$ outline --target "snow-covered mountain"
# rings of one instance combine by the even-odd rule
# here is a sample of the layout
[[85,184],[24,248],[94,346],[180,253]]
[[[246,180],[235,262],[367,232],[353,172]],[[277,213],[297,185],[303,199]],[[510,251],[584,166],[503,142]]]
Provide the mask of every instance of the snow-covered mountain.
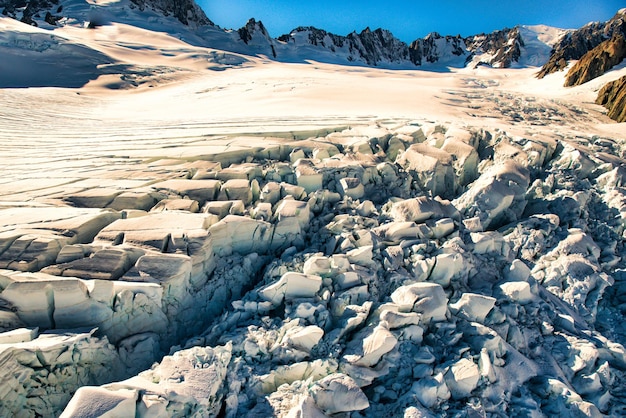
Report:
[[[158,25],[193,43],[222,50],[253,55],[264,55],[280,61],[297,62],[312,60],[341,64],[375,66],[389,68],[429,68],[451,66],[456,67],[484,65],[506,68],[513,66],[540,65],[547,60],[546,51],[551,50],[553,39],[547,42],[542,41],[536,27],[518,27],[463,38],[459,36],[443,36],[435,32],[407,44],[394,37],[388,30],[367,28],[360,32],[353,32],[345,36],[336,35],[313,27],[298,27],[288,34],[273,38],[261,22],[251,18],[245,26],[237,30],[226,30],[215,26],[193,0],[122,0],[118,2],[88,2],[73,0],[1,0],[0,9],[4,15],[32,25],[46,27],[73,24],[99,25],[109,20],[137,25],[146,28]],[[527,54],[524,45],[532,45],[536,48]],[[163,20],[168,18],[173,18],[167,25]],[[537,54],[538,44],[543,51]]]
[[[313,58],[375,66],[391,66],[413,68],[418,67],[427,68],[451,66],[456,67],[485,65],[504,68],[515,66],[535,65],[547,61],[554,39],[543,41],[539,37],[549,27],[520,27],[505,29],[488,34],[480,34],[464,38],[459,35],[453,36],[443,36],[435,32],[431,33],[424,38],[417,39],[408,45],[394,37],[389,31],[378,29],[372,31],[368,28],[359,33],[354,32],[345,37],[332,34],[322,30],[310,27],[300,27],[288,34],[277,38],[282,44],[281,52],[284,57],[305,56],[309,54]],[[531,45],[535,48],[526,52],[525,44]]]

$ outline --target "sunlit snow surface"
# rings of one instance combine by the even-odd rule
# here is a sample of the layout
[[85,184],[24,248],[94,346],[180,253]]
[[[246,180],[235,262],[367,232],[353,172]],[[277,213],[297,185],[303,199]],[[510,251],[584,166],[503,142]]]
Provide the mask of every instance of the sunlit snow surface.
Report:
[[[32,28],[8,19],[0,19],[0,101],[0,279],[0,353],[2,357],[0,415],[85,416],[319,416],[352,412],[352,416],[434,416],[462,414],[521,416],[623,415],[626,411],[623,313],[625,196],[623,186],[626,127],[611,122],[593,101],[600,85],[626,74],[622,67],[580,87],[564,89],[562,72],[538,80],[533,77],[558,32],[546,27],[522,28],[527,47],[521,69],[488,69],[391,70],[328,64],[304,58],[299,63],[279,63],[262,56],[243,55],[231,34],[209,28],[203,39],[162,16],[116,11],[118,24],[99,14],[104,26],[84,28],[92,10],[76,1],[74,16],[86,16],[61,28]],[[208,38],[215,49],[200,46]]]

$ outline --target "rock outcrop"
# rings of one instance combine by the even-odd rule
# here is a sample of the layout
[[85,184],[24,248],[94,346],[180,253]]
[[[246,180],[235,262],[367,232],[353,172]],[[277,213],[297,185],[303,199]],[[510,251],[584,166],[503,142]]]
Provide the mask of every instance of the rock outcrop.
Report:
[[45,17],[45,21],[51,21],[54,25],[54,14],[58,14],[62,11],[63,7],[59,5],[59,0],[2,0],[0,3],[0,7],[3,15],[19,20],[24,23],[31,25],[37,26],[37,18]]
[[487,34],[481,34],[469,37],[464,40],[468,50],[471,52],[466,61],[475,67],[481,65],[488,65],[495,68],[509,68],[520,60],[522,53],[522,49],[525,45],[524,41],[520,33],[520,28],[516,27],[511,29],[507,28]]
[[[248,21],[244,27],[240,28],[237,32],[241,41],[247,45],[254,48],[257,53],[264,52],[269,56],[276,58],[276,52],[273,44],[273,40],[267,31],[263,23],[252,18]],[[267,48],[267,52],[263,50]]]
[[368,28],[359,33],[354,32],[346,36],[340,36],[312,27],[298,27],[289,34],[283,35],[277,40],[292,48],[313,47],[315,51],[324,53],[337,59],[343,58],[348,62],[359,62],[372,66],[388,65],[405,66],[426,66],[434,64],[460,66],[470,63],[475,66],[483,64],[495,67],[508,68],[521,58],[521,48],[525,45],[518,28],[506,29],[488,34],[482,34],[463,38],[459,35],[455,36],[443,36],[435,32],[431,33],[424,38],[417,39],[408,45],[394,37],[392,33],[380,28],[372,31]]
[[[0,9],[3,15],[16,19],[31,25],[37,26],[43,22],[52,25],[56,25],[58,21],[68,16],[59,0],[1,0]],[[140,10],[151,9],[164,16],[172,16],[184,25],[195,28],[206,25],[214,25],[194,0],[131,0],[130,5]],[[94,8],[90,14],[90,18],[96,16],[101,8]],[[95,17],[89,27],[100,24]]]
[[626,34],[626,9],[621,9],[613,18],[606,22],[596,22],[590,23],[577,30],[566,34],[554,47],[549,60],[544,64],[537,77],[542,78],[549,74],[562,70],[567,66],[569,61],[581,59],[583,56],[606,40],[618,34]]
[[597,95],[596,103],[608,108],[608,116],[618,122],[626,122],[626,76],[624,76],[619,79],[604,85]]
[[[63,8],[57,0],[0,0],[0,10],[5,15],[33,25],[65,25],[80,22],[92,28],[106,24],[111,16],[115,15],[116,21],[123,22],[128,18],[135,24],[138,16],[132,16],[132,9],[139,13],[150,11],[152,20],[154,13],[165,18],[173,18],[184,25],[178,36],[209,47],[249,55],[262,55],[282,61],[300,61],[312,59],[326,62],[395,68],[436,67],[457,67],[486,65],[496,68],[506,68],[517,65],[540,65],[545,58],[545,51],[525,62],[525,36],[530,36],[535,44],[542,43],[530,27],[507,28],[487,34],[480,34],[463,38],[459,35],[453,36],[443,36],[435,32],[407,44],[399,40],[390,31],[380,28],[373,30],[369,28],[342,37],[314,27],[298,27],[289,33],[273,39],[260,21],[251,19],[239,30],[225,30],[214,25],[193,0],[139,0],[86,7]],[[123,11],[118,16],[117,10]],[[115,8],[113,14],[108,13]]]
[[198,27],[206,25],[214,25],[207,17],[203,11],[194,0],[131,0],[140,10],[144,10],[146,8],[150,8],[161,13],[165,16],[172,16],[179,20],[182,24],[194,27]]
[[582,56],[568,72],[564,84],[566,87],[579,85],[598,77],[604,74],[604,73],[620,63],[626,58],[626,41],[624,33],[617,33],[610,39],[603,42]]

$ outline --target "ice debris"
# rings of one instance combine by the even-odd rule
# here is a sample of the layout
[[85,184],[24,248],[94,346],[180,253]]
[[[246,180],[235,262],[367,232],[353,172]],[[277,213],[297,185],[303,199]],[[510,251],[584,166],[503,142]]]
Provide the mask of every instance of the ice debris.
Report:
[[82,416],[87,409],[94,416],[355,416],[621,416],[626,409],[623,387],[626,358],[623,319],[626,266],[622,260],[626,213],[622,161],[608,155],[619,147],[617,141],[565,136],[521,138],[477,128],[416,121],[409,124],[350,128],[315,138],[240,150],[208,161],[202,156],[148,163],[146,167],[158,167],[159,178],[125,191],[103,186],[68,192],[57,206],[0,208],[0,354],[4,362],[0,404],[1,415],[30,416]]

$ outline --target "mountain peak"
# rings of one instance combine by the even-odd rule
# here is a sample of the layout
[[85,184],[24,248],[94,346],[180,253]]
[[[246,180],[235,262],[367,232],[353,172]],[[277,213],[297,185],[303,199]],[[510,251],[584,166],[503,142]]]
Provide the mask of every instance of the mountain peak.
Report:
[[172,15],[185,25],[196,27],[213,24],[194,0],[129,0],[134,4],[138,6],[141,11],[147,7],[160,12],[165,16]]
[[55,25],[65,17],[76,17],[67,15],[69,9],[73,9],[75,14],[78,9],[84,13],[84,18],[88,15],[87,11],[95,7],[99,9],[109,8],[126,9],[151,10],[165,17],[174,17],[181,23],[195,29],[204,26],[215,26],[194,0],[131,0],[104,6],[95,6],[86,2],[76,2],[77,7],[64,7],[70,5],[65,2],[58,0],[0,0],[0,11],[3,15],[33,26],[39,26],[43,24]]
[[549,60],[542,68],[537,77],[542,78],[551,73],[562,70],[566,67],[569,61],[579,59],[605,41],[620,33],[626,35],[626,9],[621,9],[609,20],[605,22],[591,22],[577,30],[567,33],[555,44],[553,52]]

